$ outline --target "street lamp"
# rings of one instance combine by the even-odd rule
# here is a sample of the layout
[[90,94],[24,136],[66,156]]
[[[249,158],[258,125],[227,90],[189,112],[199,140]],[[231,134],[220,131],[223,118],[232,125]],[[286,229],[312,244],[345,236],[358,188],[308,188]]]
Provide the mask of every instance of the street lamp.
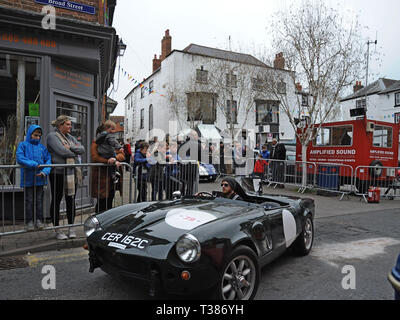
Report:
[[127,46],[127,45],[123,43],[122,38],[120,38],[117,47],[118,45],[118,56],[122,57],[123,56],[124,56]]

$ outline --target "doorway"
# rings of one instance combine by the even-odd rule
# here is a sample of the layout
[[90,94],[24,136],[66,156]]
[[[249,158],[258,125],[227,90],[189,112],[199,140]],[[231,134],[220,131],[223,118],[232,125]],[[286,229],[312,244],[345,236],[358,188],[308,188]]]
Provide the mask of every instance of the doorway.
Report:
[[[90,122],[92,112],[91,103],[84,100],[77,99],[61,95],[56,95],[55,93],[54,97],[56,109],[56,117],[63,115],[70,116],[72,124],[71,135],[75,137],[85,148],[85,153],[77,158],[79,163],[90,163],[90,147],[92,127]],[[83,176],[82,186],[77,190],[76,197],[76,207],[79,208],[85,207],[93,205],[93,202],[90,196],[90,192],[89,185],[90,181],[89,176],[89,167],[82,167],[82,178]],[[62,205],[64,209],[64,204],[62,204]]]

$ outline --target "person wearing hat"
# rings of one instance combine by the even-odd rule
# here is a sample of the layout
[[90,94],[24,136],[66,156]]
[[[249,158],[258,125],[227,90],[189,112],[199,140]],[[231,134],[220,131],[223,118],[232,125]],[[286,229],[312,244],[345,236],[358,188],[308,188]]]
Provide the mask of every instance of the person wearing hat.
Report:
[[278,188],[284,188],[284,184],[281,182],[284,182],[284,168],[286,157],[286,149],[283,143],[278,143],[278,140],[274,138],[272,141],[272,150],[270,153],[270,157],[273,161],[271,163],[272,177],[272,181],[276,183],[279,182],[277,185]]
[[234,178],[230,177],[227,177],[222,180],[221,184],[223,197],[228,199],[237,200],[244,200],[236,193],[238,184],[237,182]]

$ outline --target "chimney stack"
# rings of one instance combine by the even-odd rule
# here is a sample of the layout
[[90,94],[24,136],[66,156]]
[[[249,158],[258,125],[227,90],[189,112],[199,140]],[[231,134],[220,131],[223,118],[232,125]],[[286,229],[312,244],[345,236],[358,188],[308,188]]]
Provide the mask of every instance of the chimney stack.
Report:
[[153,73],[158,69],[161,67],[161,57],[157,59],[157,55],[155,53],[153,60]]
[[274,61],[274,68],[278,69],[282,69],[282,71],[285,67],[285,60],[283,56],[283,55],[282,51],[281,53],[276,54],[276,57]]
[[353,92],[355,93],[360,90],[364,88],[364,85],[363,87],[361,81],[356,81],[356,84],[353,88]]
[[172,38],[171,37],[169,34],[169,30],[168,28],[165,32],[165,35],[161,42],[161,61],[163,61],[171,51]]

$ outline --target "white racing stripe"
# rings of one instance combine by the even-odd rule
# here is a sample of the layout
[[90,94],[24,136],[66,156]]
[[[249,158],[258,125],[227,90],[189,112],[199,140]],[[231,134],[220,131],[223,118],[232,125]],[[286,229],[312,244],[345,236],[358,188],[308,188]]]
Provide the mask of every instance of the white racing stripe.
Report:
[[285,209],[282,212],[283,224],[285,240],[286,240],[286,246],[287,248],[295,241],[296,237],[296,222],[292,213]]
[[209,222],[217,219],[217,217],[209,213],[202,211],[191,210],[181,209],[173,209],[169,211],[166,217],[166,223],[175,228],[180,229],[191,231],[197,227]]

